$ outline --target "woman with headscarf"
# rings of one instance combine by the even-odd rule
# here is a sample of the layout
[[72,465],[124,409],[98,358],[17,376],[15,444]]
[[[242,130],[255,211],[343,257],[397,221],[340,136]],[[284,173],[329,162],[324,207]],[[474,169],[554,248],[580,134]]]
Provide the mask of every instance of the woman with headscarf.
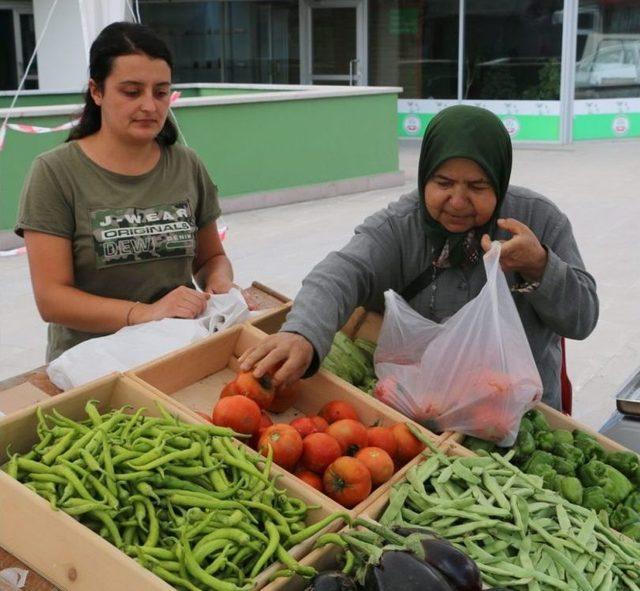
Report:
[[245,353],[240,360],[244,371],[253,368],[257,378],[281,365],[274,374],[275,383],[289,383],[298,378],[312,375],[328,352],[335,334],[358,306],[383,313],[384,293],[389,288],[401,294],[419,314],[441,323],[478,295],[487,280],[481,258],[493,240],[502,240],[501,261],[544,386],[543,402],[560,409],[561,391],[561,338],[584,339],[591,333],[599,317],[595,280],[585,269],[567,217],[550,200],[527,189],[509,185],[512,162],[512,143],[500,119],[490,112],[476,107],[460,105],[444,109],[430,121],[423,140],[418,170],[418,188],[366,219],[343,250],[329,254],[303,281],[302,287],[281,331]]

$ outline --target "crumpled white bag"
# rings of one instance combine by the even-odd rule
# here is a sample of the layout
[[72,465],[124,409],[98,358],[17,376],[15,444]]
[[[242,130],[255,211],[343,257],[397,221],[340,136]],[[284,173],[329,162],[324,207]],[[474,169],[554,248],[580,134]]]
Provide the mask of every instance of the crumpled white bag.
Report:
[[113,372],[122,372],[152,360],[196,341],[211,334],[247,320],[251,314],[240,291],[234,288],[225,294],[212,295],[208,302],[207,310],[197,319],[182,319],[170,318],[122,328],[112,335],[90,339],[68,350],[48,365],[47,372],[49,378],[59,389],[66,390],[76,387]]
[[0,571],[0,578],[7,582],[9,584],[16,588],[21,589],[26,585],[26,582],[29,571],[19,568],[15,567],[11,567]]

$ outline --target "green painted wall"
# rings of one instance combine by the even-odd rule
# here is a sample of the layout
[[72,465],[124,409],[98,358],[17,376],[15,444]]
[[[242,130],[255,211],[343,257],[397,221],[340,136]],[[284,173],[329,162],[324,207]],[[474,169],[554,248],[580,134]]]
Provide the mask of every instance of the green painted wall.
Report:
[[[259,192],[398,171],[398,157],[396,133],[397,96],[388,94],[305,100],[178,108],[174,109],[180,126],[189,144],[202,159],[224,198],[255,192]],[[8,130],[4,148],[0,153],[0,230],[11,228],[15,221],[20,191],[30,164],[37,155],[62,143],[67,132],[31,135]],[[52,127],[68,121],[67,117],[20,118],[11,122]]]
[[[16,107],[44,106],[55,105],[78,104],[83,101],[82,94],[78,93],[47,95],[23,95],[19,96]],[[0,96],[0,108],[9,108],[14,96]]]
[[[499,115],[503,121],[510,120],[512,133],[510,132],[513,141],[558,141],[560,136],[560,116],[520,115]],[[422,138],[425,130],[434,113],[420,113],[416,114],[398,113],[397,120],[397,135],[401,138]],[[413,125],[416,120],[420,122],[419,126]],[[513,127],[514,121],[518,127]]]
[[612,139],[624,137],[640,137],[640,113],[627,113],[625,114],[598,114],[578,115],[574,116],[573,137],[574,140],[607,139]]

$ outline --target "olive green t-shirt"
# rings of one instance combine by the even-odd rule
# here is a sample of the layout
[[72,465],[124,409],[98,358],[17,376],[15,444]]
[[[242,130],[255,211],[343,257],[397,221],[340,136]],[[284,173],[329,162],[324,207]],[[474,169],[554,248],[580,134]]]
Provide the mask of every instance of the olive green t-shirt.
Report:
[[[22,237],[24,230],[32,230],[70,239],[72,244],[75,287],[89,293],[105,297],[152,303],[180,285],[192,286],[192,262],[195,256],[197,231],[215,220],[220,214],[217,191],[204,166],[192,150],[180,145],[164,147],[157,165],[145,174],[133,176],[119,174],[106,170],[89,159],[76,142],[68,142],[36,158],[27,177],[21,197],[16,233]],[[47,361],[54,359],[70,347],[101,334],[82,332],[52,323],[48,329]]]

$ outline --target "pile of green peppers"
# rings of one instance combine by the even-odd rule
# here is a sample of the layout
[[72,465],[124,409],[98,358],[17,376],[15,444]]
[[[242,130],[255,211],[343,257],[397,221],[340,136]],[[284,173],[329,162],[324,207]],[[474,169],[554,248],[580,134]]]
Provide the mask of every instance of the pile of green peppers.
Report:
[[[552,430],[542,412],[534,408],[522,418],[512,461],[525,472],[542,477],[546,488],[554,490],[571,502],[596,511],[601,521],[635,540],[640,542],[640,466],[638,454],[622,451],[606,452],[593,435],[578,429],[571,431],[560,429]],[[505,448],[497,448],[493,443],[466,436],[463,444],[472,451],[507,452]]]

